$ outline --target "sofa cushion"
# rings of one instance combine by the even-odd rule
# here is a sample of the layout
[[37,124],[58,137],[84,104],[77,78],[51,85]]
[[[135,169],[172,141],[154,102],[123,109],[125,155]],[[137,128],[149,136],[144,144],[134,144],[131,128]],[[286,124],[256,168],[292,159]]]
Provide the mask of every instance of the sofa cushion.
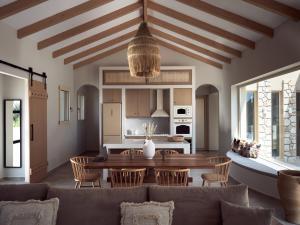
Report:
[[8,185],[0,185],[0,201],[26,201],[31,199],[38,200],[45,200],[47,196],[48,186],[47,184],[21,184],[15,185],[12,184]]
[[38,224],[47,225],[56,225],[56,221],[57,213],[59,205],[59,200],[56,198],[48,200],[43,201],[37,200],[29,200],[24,202],[18,201],[0,201],[0,224],[11,225],[34,225]]
[[123,202],[132,202],[141,203],[147,201],[147,190],[144,186],[139,188],[110,188],[104,189],[100,188],[90,189],[71,189],[49,188],[47,199],[56,197],[60,199],[60,204],[58,212],[57,225],[64,225],[68,224],[73,225],[82,225],[86,224],[91,225],[120,225],[121,215],[120,204]]
[[174,206],[174,201],[168,202],[151,202],[137,203],[133,203],[125,202],[121,203],[121,214],[122,216],[121,221],[121,225],[145,225],[143,224],[152,225],[171,225],[172,221]]
[[229,202],[243,206],[249,206],[248,191],[247,186],[243,185],[237,185],[235,186],[230,186],[225,188],[205,187],[163,187],[155,186],[149,187],[149,195],[150,201],[156,201],[160,202],[169,201],[174,201],[175,205],[175,208],[173,216],[173,225],[180,225],[184,224],[193,225],[222,225],[220,200],[224,200]]
[[272,210],[268,209],[259,208],[247,207],[242,206],[230,203],[225,201],[221,201],[222,223],[224,225],[241,225],[239,224],[248,225],[258,224],[261,225],[271,225],[272,214]]

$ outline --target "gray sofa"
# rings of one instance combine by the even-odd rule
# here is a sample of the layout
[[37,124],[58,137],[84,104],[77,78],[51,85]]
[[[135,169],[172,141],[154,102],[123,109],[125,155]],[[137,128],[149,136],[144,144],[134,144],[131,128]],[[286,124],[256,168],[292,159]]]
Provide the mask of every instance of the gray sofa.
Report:
[[65,189],[49,187],[45,184],[26,184],[24,185],[0,185],[0,201],[25,201],[31,199],[43,200],[58,197],[60,202],[57,221],[57,225],[119,225],[121,217],[120,212],[120,202],[133,202],[156,201],[163,202],[173,200],[175,204],[175,208],[173,218],[173,225],[222,225],[220,203],[220,199],[247,207],[249,204],[247,187],[243,185],[232,186],[225,188],[211,188],[189,187],[161,187],[155,186],[136,188],[104,189],[83,189],[79,190],[71,189]]

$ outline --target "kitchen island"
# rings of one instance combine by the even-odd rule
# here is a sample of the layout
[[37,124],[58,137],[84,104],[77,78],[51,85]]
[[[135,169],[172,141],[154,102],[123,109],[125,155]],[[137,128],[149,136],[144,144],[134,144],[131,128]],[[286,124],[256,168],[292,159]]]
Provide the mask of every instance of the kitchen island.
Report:
[[[114,150],[118,149],[141,149],[143,148],[144,140],[142,139],[121,139],[123,140],[116,141],[112,141],[109,143],[102,144],[107,148],[108,153],[113,153]],[[186,141],[180,142],[171,142],[167,140],[157,139],[153,139],[154,144],[156,149],[167,149],[182,150],[184,154],[190,154],[190,143]]]

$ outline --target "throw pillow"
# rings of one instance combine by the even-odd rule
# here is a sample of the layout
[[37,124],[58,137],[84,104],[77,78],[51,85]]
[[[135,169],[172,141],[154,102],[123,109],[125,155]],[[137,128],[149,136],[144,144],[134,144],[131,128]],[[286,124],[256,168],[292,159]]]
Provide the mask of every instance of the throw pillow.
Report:
[[25,202],[13,201],[0,201],[0,224],[11,225],[55,225],[56,221],[59,202],[58,198],[54,198],[52,199],[43,201],[37,200],[29,200]]
[[221,208],[223,225],[251,225],[255,224],[260,225],[269,225],[271,224],[272,214],[272,210],[268,209],[256,208],[241,206],[224,201],[222,201],[221,204]]
[[168,202],[162,202],[164,203],[156,202],[133,203],[121,202],[121,225],[171,225],[172,221],[174,206],[173,200]]

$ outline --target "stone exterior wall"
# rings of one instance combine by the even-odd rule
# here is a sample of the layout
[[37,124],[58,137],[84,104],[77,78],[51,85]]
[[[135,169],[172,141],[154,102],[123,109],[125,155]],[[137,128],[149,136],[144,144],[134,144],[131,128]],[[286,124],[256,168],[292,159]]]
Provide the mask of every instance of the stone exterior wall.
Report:
[[296,82],[294,81],[283,81],[282,85],[283,101],[283,130],[284,134],[283,143],[284,148],[283,151],[283,156],[286,162],[287,161],[293,161],[296,159],[297,153],[297,146],[296,142],[297,138],[296,131],[296,109],[297,111],[296,104]]
[[271,85],[269,80],[265,80],[257,83],[257,89],[258,111],[258,140],[261,145],[261,148],[260,155],[264,157],[271,158],[272,156],[272,119],[271,108],[272,100],[271,102],[272,94]]

